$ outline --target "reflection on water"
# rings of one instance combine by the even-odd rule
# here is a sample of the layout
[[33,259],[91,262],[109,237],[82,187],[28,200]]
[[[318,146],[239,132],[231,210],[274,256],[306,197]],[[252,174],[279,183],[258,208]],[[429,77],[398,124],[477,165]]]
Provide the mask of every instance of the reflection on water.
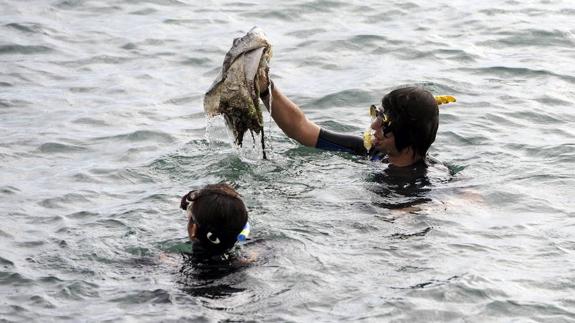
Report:
[[214,299],[230,296],[235,293],[240,292],[245,290],[245,288],[237,288],[236,285],[240,284],[244,281],[242,271],[247,265],[242,259],[241,251],[237,247],[227,253],[218,255],[209,254],[200,246],[196,243],[192,243],[188,242],[172,246],[170,250],[178,250],[182,258],[182,262],[178,271],[177,282],[181,290],[185,292],[189,295]]
[[428,195],[434,184],[451,180],[452,176],[447,168],[443,164],[436,160],[430,158],[426,161],[421,161],[409,167],[398,167],[391,165],[379,171],[372,174],[367,178],[367,182],[373,184],[368,186],[369,190],[381,197],[381,199],[377,199],[373,204],[379,207],[390,209],[399,209],[408,208],[424,204],[432,200]]

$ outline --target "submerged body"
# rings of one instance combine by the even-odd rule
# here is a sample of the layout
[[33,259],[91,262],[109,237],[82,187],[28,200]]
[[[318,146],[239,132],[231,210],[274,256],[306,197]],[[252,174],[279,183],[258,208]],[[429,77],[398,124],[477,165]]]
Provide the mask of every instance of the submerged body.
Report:
[[261,135],[262,150],[265,158],[265,148],[263,128],[263,116],[259,104],[259,98],[261,90],[258,85],[258,78],[268,76],[268,65],[271,58],[271,46],[261,29],[255,27],[243,37],[234,39],[232,47],[226,54],[221,72],[206,93],[204,100],[204,109],[209,118],[220,114],[224,116],[228,127],[232,130],[237,145],[242,146],[244,135],[248,130]]

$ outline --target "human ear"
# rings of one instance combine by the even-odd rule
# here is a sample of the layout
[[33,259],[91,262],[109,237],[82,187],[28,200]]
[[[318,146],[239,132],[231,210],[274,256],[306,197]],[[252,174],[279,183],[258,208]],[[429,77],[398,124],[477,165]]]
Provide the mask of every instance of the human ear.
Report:
[[197,225],[194,223],[190,223],[192,222],[188,223],[188,235],[190,240],[197,240],[196,236],[197,232]]

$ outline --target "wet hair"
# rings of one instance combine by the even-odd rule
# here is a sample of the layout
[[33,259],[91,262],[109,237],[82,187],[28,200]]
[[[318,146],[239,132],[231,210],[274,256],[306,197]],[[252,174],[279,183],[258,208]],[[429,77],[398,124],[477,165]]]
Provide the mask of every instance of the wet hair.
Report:
[[[233,247],[237,240],[238,235],[242,230],[248,220],[248,213],[244,203],[239,194],[229,184],[210,184],[199,190],[193,191],[185,195],[182,199],[181,208],[186,209],[190,207],[193,217],[188,221],[195,221],[197,227],[196,236],[202,246],[207,251],[214,254],[223,253]],[[189,202],[193,203],[189,206]]]
[[406,87],[394,90],[383,97],[382,104],[384,111],[391,117],[392,123],[391,132],[394,134],[396,150],[401,151],[407,147],[411,146],[414,154],[425,158],[428,149],[435,140],[439,121],[439,113],[438,106],[433,95],[428,91],[419,87]]

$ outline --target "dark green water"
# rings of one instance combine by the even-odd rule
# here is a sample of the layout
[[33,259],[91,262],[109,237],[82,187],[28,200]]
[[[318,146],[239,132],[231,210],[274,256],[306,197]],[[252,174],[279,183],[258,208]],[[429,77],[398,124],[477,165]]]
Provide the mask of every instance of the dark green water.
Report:
[[[575,77],[573,4],[568,1],[399,2],[299,1],[282,3],[241,1],[17,1],[0,2],[0,279],[0,319],[7,321],[107,321],[146,322],[169,321],[360,321],[575,322],[574,202],[575,116],[573,109]],[[273,43],[272,76],[276,84],[323,128],[360,135],[370,122],[366,108],[396,86],[416,83],[437,94],[454,94],[459,102],[441,108],[439,133],[430,153],[445,165],[431,168],[425,181],[413,183],[386,175],[386,166],[350,156],[306,148],[288,140],[274,124],[266,121],[270,160],[262,160],[256,147],[235,148],[220,119],[207,124],[202,109],[203,95],[215,77],[232,40],[256,25],[264,29]],[[253,241],[241,247],[243,254],[258,254],[255,264],[216,273],[188,266],[177,254],[167,260],[160,255],[186,241],[186,217],[178,208],[180,195],[193,188],[223,180],[237,186],[249,207]]]

